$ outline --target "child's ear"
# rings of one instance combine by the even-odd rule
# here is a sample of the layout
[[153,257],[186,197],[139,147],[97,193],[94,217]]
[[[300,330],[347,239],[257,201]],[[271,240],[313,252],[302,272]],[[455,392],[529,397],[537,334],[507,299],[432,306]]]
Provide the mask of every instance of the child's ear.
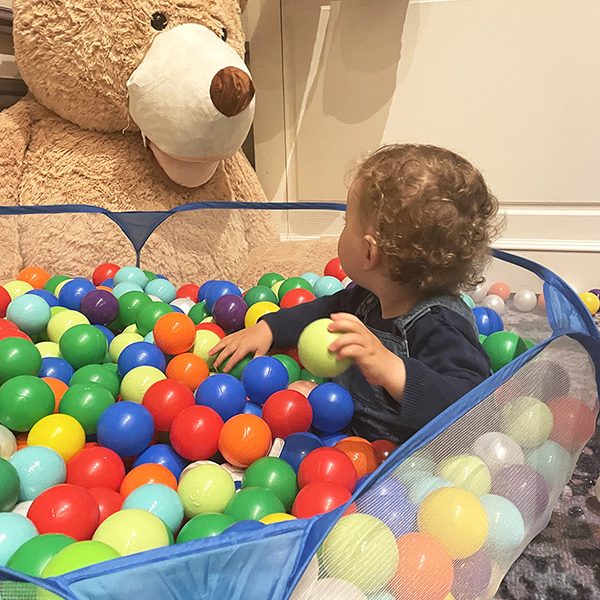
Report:
[[376,239],[372,235],[368,234],[363,238],[366,243],[365,268],[367,270],[373,269],[378,265],[380,257],[380,253]]

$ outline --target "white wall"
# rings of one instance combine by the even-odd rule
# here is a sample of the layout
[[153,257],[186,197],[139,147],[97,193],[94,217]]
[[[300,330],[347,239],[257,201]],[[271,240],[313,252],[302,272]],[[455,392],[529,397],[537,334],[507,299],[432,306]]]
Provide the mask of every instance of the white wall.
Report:
[[[345,195],[344,176],[354,159],[383,143],[395,141],[427,142],[450,147],[473,161],[481,169],[507,214],[507,230],[497,246],[523,253],[557,270],[577,288],[600,287],[600,180],[596,164],[600,157],[600,44],[596,26],[600,19],[600,3],[596,0],[434,0],[318,0],[286,1],[268,0],[251,0],[248,15],[253,71],[259,93],[255,128],[258,172],[269,197],[280,200],[341,200]],[[322,219],[312,223],[290,222],[291,234],[299,236],[336,231],[336,224]],[[518,273],[495,270],[489,278],[508,276],[515,285],[523,285]]]

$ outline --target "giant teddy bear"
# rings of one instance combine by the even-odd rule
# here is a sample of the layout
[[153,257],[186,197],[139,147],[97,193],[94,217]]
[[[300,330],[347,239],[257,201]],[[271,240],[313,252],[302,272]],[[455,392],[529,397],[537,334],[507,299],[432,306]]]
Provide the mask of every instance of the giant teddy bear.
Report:
[[[252,121],[255,99],[254,83],[242,59],[245,41],[240,16],[247,0],[160,0],[120,0],[114,3],[91,0],[14,0],[14,42],[19,69],[31,92],[27,97],[0,114],[0,204],[9,205],[93,204],[113,211],[160,211],[197,201],[261,201],[265,198],[256,176],[240,149]],[[334,251],[332,241],[322,244],[318,259],[311,244],[284,244],[277,241],[274,226],[267,212],[231,210],[181,213],[166,220],[149,239],[142,253],[142,266],[163,273],[177,282],[224,276],[248,285],[265,269],[296,271],[317,266]],[[136,258],[131,246],[114,223],[101,215],[66,214],[0,218],[0,280],[11,278],[22,267],[38,263],[52,271],[70,275],[90,273],[94,265],[107,261],[130,265]]]

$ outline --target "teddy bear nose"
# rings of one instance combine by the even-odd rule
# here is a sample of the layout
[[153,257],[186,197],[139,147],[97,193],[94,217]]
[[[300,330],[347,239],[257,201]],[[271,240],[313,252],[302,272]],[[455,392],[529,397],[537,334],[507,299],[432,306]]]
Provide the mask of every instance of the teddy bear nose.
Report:
[[252,81],[249,75],[240,69],[233,67],[226,67],[218,72],[214,77],[211,84],[210,91],[211,98],[214,105],[222,114],[228,117],[233,117],[243,112],[248,106],[254,97],[255,89]]

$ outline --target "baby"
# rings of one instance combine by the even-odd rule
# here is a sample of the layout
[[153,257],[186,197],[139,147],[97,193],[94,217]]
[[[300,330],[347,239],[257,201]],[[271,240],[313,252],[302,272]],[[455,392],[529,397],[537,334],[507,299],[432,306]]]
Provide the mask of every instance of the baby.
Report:
[[489,359],[479,343],[472,312],[460,298],[459,291],[479,284],[490,256],[490,242],[496,233],[497,201],[488,189],[482,175],[469,162],[449,150],[431,146],[406,144],[383,147],[362,161],[354,172],[348,195],[345,227],[339,239],[338,254],[342,266],[356,286],[299,306],[266,315],[257,325],[225,337],[211,352],[217,354],[216,367],[228,358],[227,370],[249,353],[262,356],[273,347],[295,346],[302,330],[315,319],[331,317],[330,331],[342,334],[329,348],[341,359],[352,358],[354,366],[335,380],[352,394],[356,411],[350,427],[351,433],[371,440],[382,438],[401,443],[490,375]]

